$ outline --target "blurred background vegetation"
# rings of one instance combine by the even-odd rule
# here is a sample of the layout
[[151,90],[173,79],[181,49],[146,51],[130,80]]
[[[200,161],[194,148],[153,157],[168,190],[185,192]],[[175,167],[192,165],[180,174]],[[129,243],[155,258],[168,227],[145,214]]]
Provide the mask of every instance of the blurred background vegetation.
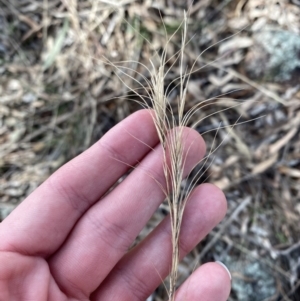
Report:
[[[174,65],[166,78],[166,87],[175,79],[169,98],[171,106],[178,93],[176,83],[180,71],[173,55],[179,50],[182,34],[175,32],[182,22],[184,9],[189,11],[189,42],[185,51],[185,65],[188,70],[195,63],[195,68],[187,87],[188,108],[207,99],[211,99],[210,105],[204,107],[194,115],[193,121],[202,120],[196,128],[204,136],[211,154],[204,167],[205,171],[200,180],[216,184],[226,192],[229,209],[226,218],[180,265],[180,279],[186,278],[197,264],[213,260],[221,260],[229,267],[233,274],[231,300],[300,300],[300,109],[300,0],[101,0],[0,0],[0,221],[6,217],[21,201],[61,165],[86,149],[113,126],[133,112],[141,108],[134,100],[140,100],[127,87],[142,88],[137,81],[145,85],[143,78],[151,75],[140,63],[151,68],[149,60],[166,45],[165,28],[169,37],[175,33],[168,46],[168,66]],[[163,204],[137,239],[142,239],[168,212]],[[162,285],[147,300],[166,300],[166,292]],[[124,61],[127,76],[107,63],[106,59],[112,62]],[[145,91],[139,89],[139,94],[146,95]]]

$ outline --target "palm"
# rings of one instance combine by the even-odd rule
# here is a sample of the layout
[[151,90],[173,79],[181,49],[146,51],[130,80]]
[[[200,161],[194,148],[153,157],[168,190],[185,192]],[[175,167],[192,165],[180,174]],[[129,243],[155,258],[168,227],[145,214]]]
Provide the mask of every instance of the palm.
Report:
[[[23,202],[0,226],[0,300],[29,300],[33,301],[102,300],[145,300],[168,273],[171,259],[170,224],[167,217],[143,242],[130,251],[128,249],[138,234],[164,198],[163,192],[157,181],[164,187],[161,151],[150,114],[146,111],[140,111],[121,123],[87,151],[60,169]],[[191,250],[224,216],[227,204],[221,192],[211,185],[202,185],[193,192],[185,212],[181,234],[181,257]],[[176,300],[226,300],[230,287],[230,281],[226,272],[221,266],[214,264],[207,264],[198,269],[190,278],[188,284],[183,284],[176,296]],[[205,146],[202,139],[196,132],[186,129],[185,147],[188,151],[185,169],[186,174],[203,155]],[[107,195],[107,191],[126,171],[138,162],[142,163],[120,184]],[[148,174],[155,175],[155,181],[150,179]]]

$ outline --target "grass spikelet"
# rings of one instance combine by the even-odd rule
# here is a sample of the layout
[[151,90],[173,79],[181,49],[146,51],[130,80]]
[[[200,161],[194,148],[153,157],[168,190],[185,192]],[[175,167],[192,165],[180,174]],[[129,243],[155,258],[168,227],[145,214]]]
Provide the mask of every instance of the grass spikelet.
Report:
[[[184,11],[184,18],[179,27],[167,41],[166,45],[161,54],[155,53],[154,59],[149,61],[153,69],[149,70],[146,66],[142,65],[150,74],[150,80],[135,70],[131,70],[142,77],[148,86],[147,88],[132,76],[127,73],[130,68],[121,65],[125,62],[113,63],[106,59],[106,62],[117,70],[116,74],[122,82],[127,88],[141,99],[141,105],[146,108],[151,108],[154,112],[153,119],[160,142],[163,148],[163,169],[164,175],[167,185],[165,192],[166,197],[169,207],[171,224],[172,256],[172,263],[170,268],[169,285],[169,289],[168,293],[170,301],[174,301],[178,274],[178,266],[180,258],[179,249],[179,241],[182,219],[186,202],[181,189],[181,185],[184,176],[183,174],[185,159],[183,143],[183,129],[187,124],[192,113],[185,117],[186,86],[190,73],[184,72],[184,52],[186,44],[187,30],[187,15]],[[171,68],[166,71],[168,46],[173,36],[181,29],[182,31],[182,38],[181,49],[173,56],[175,60],[171,67],[177,62],[180,66],[179,86],[180,92],[177,98],[177,103],[176,114],[168,100],[169,93],[165,82],[166,77]],[[140,94],[138,89],[134,89],[127,84],[120,76],[124,75],[139,85],[142,90],[146,91],[146,96]],[[158,67],[153,60],[158,58]],[[167,32],[165,28],[165,33],[167,38]]]
[[[172,233],[172,261],[169,282],[169,299],[173,301],[175,297],[175,291],[178,277],[179,251],[179,239],[182,220],[185,204],[181,190],[181,185],[183,178],[184,161],[183,142],[184,113],[186,93],[185,82],[186,76],[183,70],[184,48],[185,48],[187,32],[187,17],[185,12],[182,24],[182,45],[180,53],[180,94],[177,99],[177,121],[170,105],[169,109],[170,121],[168,118],[167,112],[168,100],[164,90],[165,84],[165,74],[164,70],[166,62],[166,53],[167,49],[164,49],[159,68],[152,76],[153,97],[152,102],[155,113],[154,118],[155,124],[159,138],[164,150],[164,173],[167,185],[167,192],[171,190],[171,195],[167,194],[167,199],[169,207]],[[166,157],[169,156],[169,163]]]
[[[153,119],[160,142],[163,148],[163,171],[167,187],[164,191],[169,208],[171,224],[172,255],[172,262],[170,267],[170,271],[168,293],[169,301],[174,301],[178,277],[178,267],[180,259],[179,248],[181,227],[183,216],[187,201],[197,182],[197,179],[205,173],[209,167],[203,170],[204,164],[201,169],[197,171],[190,183],[184,187],[183,193],[182,185],[184,178],[183,171],[187,154],[184,150],[184,144],[183,129],[187,126],[195,127],[206,118],[221,112],[240,105],[239,103],[225,109],[219,110],[191,124],[191,120],[193,115],[204,107],[215,104],[215,101],[226,100],[226,93],[222,95],[199,102],[187,110],[186,105],[187,85],[192,74],[200,69],[195,70],[197,60],[204,52],[217,43],[204,50],[197,58],[192,66],[188,69],[185,65],[185,48],[189,41],[187,41],[188,25],[188,20],[187,13],[184,11],[184,17],[179,27],[167,41],[165,46],[161,54],[156,53],[150,61],[152,68],[150,69],[140,62],[133,62],[145,69],[149,74],[148,78],[140,72],[124,66],[125,62],[113,63],[105,58],[107,64],[115,68],[115,72],[125,87],[140,99],[139,104],[145,108],[151,108],[154,112]],[[172,39],[180,30],[182,35],[180,49],[171,58],[167,59],[167,54],[168,46]],[[179,76],[167,85],[166,80],[167,75],[175,64],[179,64]],[[171,84],[175,85],[179,92],[175,104],[170,102],[169,97],[174,88]],[[123,75],[140,87],[133,89],[126,81],[122,79]],[[212,149],[207,156],[202,159],[205,164],[208,159],[213,153]],[[143,83],[136,79],[132,73],[142,78]],[[232,125],[224,126],[231,128],[238,124],[238,120]],[[219,129],[223,128],[220,125],[216,132],[216,136]],[[173,59],[171,66],[166,66]],[[147,94],[145,96],[139,91],[143,91]],[[167,39],[167,32],[165,28],[165,34]],[[221,143],[216,149],[220,147]]]

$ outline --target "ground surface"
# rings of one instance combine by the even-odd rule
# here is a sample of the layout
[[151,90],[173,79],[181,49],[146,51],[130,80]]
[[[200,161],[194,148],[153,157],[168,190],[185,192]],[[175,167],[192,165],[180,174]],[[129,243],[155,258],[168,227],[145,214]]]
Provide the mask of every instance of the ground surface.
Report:
[[[121,120],[141,107],[127,98],[138,100],[127,87],[138,88],[135,79],[143,82],[142,74],[149,78],[149,74],[138,62],[150,67],[149,60],[167,44],[163,25],[170,37],[180,25],[184,9],[189,9],[189,42],[185,51],[185,66],[190,69],[196,60],[194,71],[188,84],[188,107],[211,98],[210,105],[204,107],[192,117],[194,122],[205,117],[196,129],[203,134],[211,154],[204,167],[205,172],[198,182],[209,181],[224,189],[228,199],[229,210],[226,219],[183,262],[180,268],[180,278],[185,279],[197,263],[220,259],[229,266],[233,275],[233,288],[230,300],[300,300],[300,222],[300,81],[300,4],[298,0],[220,0],[182,1],[178,0],[154,1],[118,0],[116,9],[111,7],[114,1],[14,0],[0,0],[0,220],[6,217],[12,209],[63,163],[80,153]],[[175,79],[169,99],[171,106],[178,93],[176,86],[179,69],[176,62],[166,78],[166,86]],[[168,47],[169,67],[174,61],[173,55],[179,50],[181,38],[180,33],[174,35]],[[167,210],[162,206],[138,239],[143,238],[164,215]],[[131,69],[126,76],[104,62],[106,58],[113,62],[131,61],[122,65]],[[166,300],[165,290],[161,286],[148,300]]]

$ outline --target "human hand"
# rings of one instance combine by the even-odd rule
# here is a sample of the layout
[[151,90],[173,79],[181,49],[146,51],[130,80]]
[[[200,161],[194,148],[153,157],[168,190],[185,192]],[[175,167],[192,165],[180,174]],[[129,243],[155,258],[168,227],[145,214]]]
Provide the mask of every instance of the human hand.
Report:
[[[134,114],[116,126],[91,148],[62,167],[47,180],[10,214],[0,225],[0,301],[46,301],[104,300],[108,301],[145,300],[167,275],[170,267],[171,257],[170,221],[167,217],[146,239],[130,251],[128,249],[164,198],[164,194],[157,181],[164,187],[164,180],[162,164],[162,150],[158,143],[158,137],[149,111],[143,110]],[[204,184],[195,189],[187,203],[182,226],[180,244],[181,258],[190,251],[224,217],[226,210],[226,201],[222,192],[211,184]],[[176,301],[216,300],[221,301],[227,299],[230,289],[230,276],[220,264],[210,263],[199,267],[179,289],[176,296]],[[185,167],[185,175],[204,156],[205,144],[199,134],[190,129],[185,129],[184,147],[188,149]],[[111,191],[106,193],[127,170],[140,162],[127,178]]]

